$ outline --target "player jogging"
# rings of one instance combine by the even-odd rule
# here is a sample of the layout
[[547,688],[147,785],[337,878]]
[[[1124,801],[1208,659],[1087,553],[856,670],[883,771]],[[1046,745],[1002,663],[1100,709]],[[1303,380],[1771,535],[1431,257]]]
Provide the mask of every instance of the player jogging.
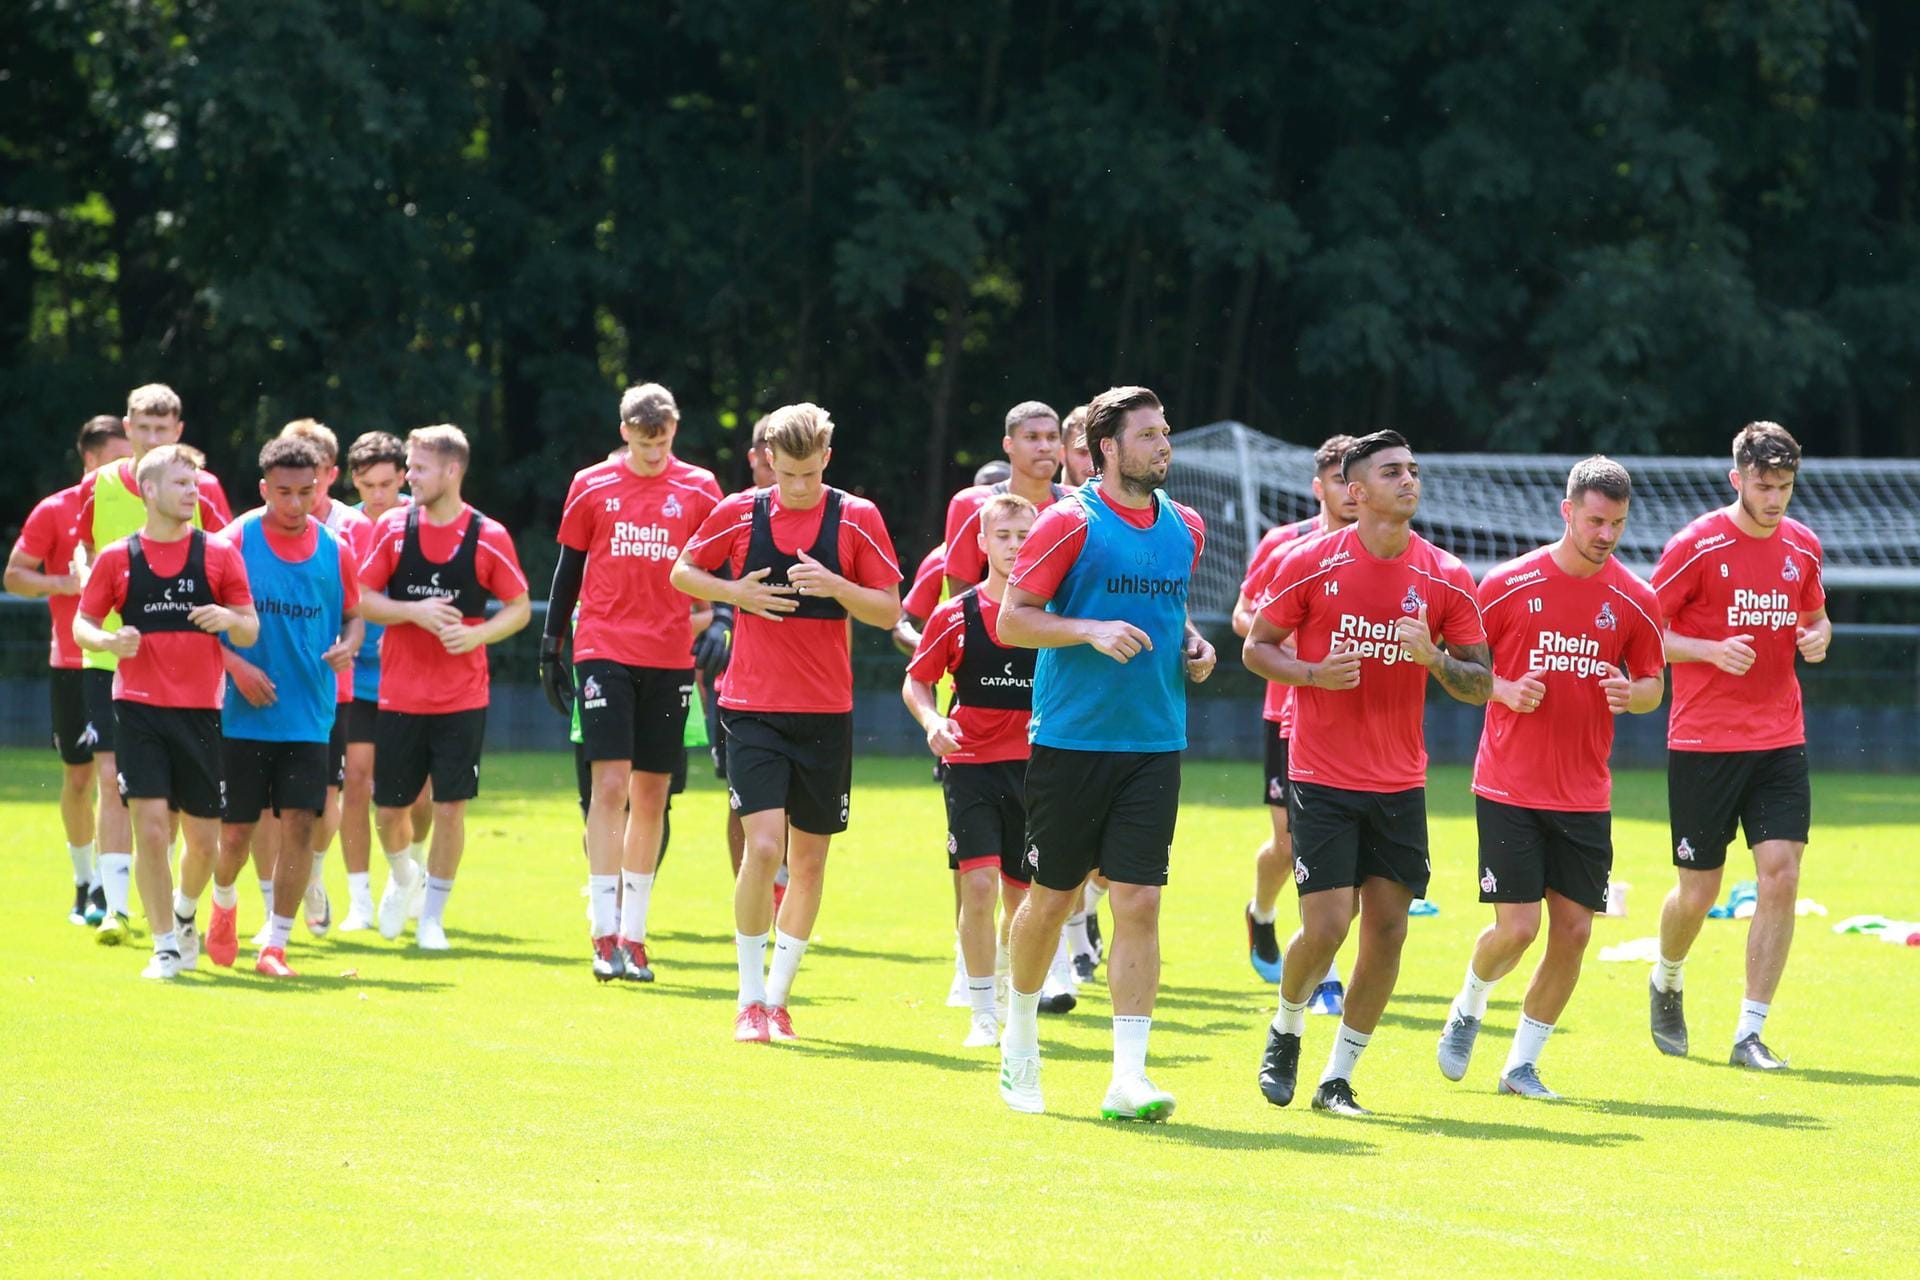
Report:
[[[84,584],[85,558],[76,527],[82,485],[75,483],[41,500],[30,513],[11,551],[5,570],[5,590],[20,597],[48,599],[51,618],[49,678],[53,746],[62,761],[63,775],[59,804],[75,888],[68,921],[77,925],[98,925],[107,915],[107,904],[96,856],[96,753],[112,743],[110,723],[105,735],[89,718],[85,688],[83,655],[73,637],[72,625]],[[131,453],[120,417],[102,414],[85,422],[75,444],[86,475]],[[99,834],[104,848],[130,847],[125,808],[115,801],[100,807]],[[106,772],[111,775],[111,752],[106,751]]]
[[[1359,509],[1355,525],[1296,547],[1281,561],[1243,648],[1243,661],[1255,674],[1297,687],[1289,763],[1294,872],[1303,925],[1286,950],[1278,1011],[1271,1025],[1259,1077],[1261,1092],[1274,1106],[1288,1106],[1295,1091],[1306,1007],[1314,987],[1348,934],[1357,912],[1361,936],[1335,1044],[1312,1101],[1314,1108],[1349,1117],[1369,1114],[1354,1100],[1351,1075],[1392,994],[1412,900],[1425,895],[1430,874],[1425,799],[1424,693],[1429,672],[1457,700],[1480,706],[1492,688],[1489,656],[1470,575],[1461,563],[1411,530],[1420,495],[1419,468],[1403,436],[1382,430],[1356,440],[1343,456],[1342,475]],[[1298,651],[1290,656],[1281,645],[1292,635]]]
[[1100,1109],[1104,1118],[1160,1121],[1173,1114],[1174,1096],[1151,1083],[1145,1070],[1151,1019],[1159,981],[1159,909],[1178,812],[1180,756],[1186,745],[1186,683],[1210,676],[1215,654],[1186,617],[1190,578],[1204,543],[1204,522],[1161,492],[1172,456],[1167,419],[1157,395],[1142,386],[1109,388],[1090,403],[1086,435],[1100,466],[1099,476],[1041,514],[1021,552],[999,616],[999,641],[1037,649],[1026,790],[1028,821],[1027,856],[1034,883],[1012,926],[1009,1018],[1002,1044],[1000,1096],[1014,1111],[1043,1112],[1037,1018],[1042,985],[1066,918],[1080,907],[1088,874],[1099,871],[1110,881],[1114,927],[1107,963],[1113,1011],[1113,1077]]
[[[443,424],[413,430],[407,441],[407,479],[415,501],[382,515],[360,570],[365,615],[385,626],[375,750],[374,800],[378,832],[391,866],[412,842],[410,808],[430,778],[433,788],[434,824],[423,907],[416,928],[416,946],[426,950],[447,950],[443,913],[465,848],[465,805],[478,794],[489,681],[485,648],[520,631],[532,616],[527,587],[509,532],[462,501],[461,487],[472,456],[467,438],[457,426]],[[382,937],[396,938],[404,927],[409,884],[394,867],[376,915]],[[488,595],[502,602],[494,617],[485,616]]]
[[1689,1046],[1682,999],[1684,961],[1719,891],[1728,846],[1740,827],[1755,860],[1759,896],[1748,932],[1745,993],[1734,1035],[1733,1065],[1775,1071],[1788,1065],[1762,1042],[1761,1034],[1791,946],[1801,862],[1810,832],[1811,793],[1801,694],[1793,658],[1824,662],[1832,635],[1821,578],[1822,548],[1812,530],[1787,516],[1802,452],[1792,435],[1773,422],[1746,425],[1733,440],[1733,502],[1692,522],[1666,545],[1652,580],[1666,619],[1666,655],[1673,668],[1673,701],[1668,728],[1670,821],[1678,883],[1662,907],[1660,957],[1651,978],[1651,1031],[1661,1052],[1685,1056]]
[[1548,1099],[1558,1097],[1539,1080],[1537,1060],[1574,991],[1596,911],[1603,911],[1612,864],[1609,758],[1616,715],[1654,711],[1664,695],[1664,662],[1659,606],[1650,588],[1612,557],[1628,521],[1630,476],[1619,463],[1597,455],[1575,464],[1568,476],[1561,539],[1493,569],[1479,586],[1479,604],[1492,655],[1494,677],[1474,770],[1480,861],[1480,901],[1494,905],[1494,921],[1478,936],[1461,990],[1440,1033],[1437,1053],[1441,1072],[1452,1081],[1464,1077],[1494,983],[1514,969],[1540,930],[1543,900],[1548,920],[1545,951],[1533,975],[1498,1087],[1501,1093]]
[[974,484],[951,497],[945,519],[946,573],[950,596],[982,582],[987,575],[987,557],[980,547],[978,513],[983,503],[996,493],[1011,493],[1024,498],[1040,512],[1066,495],[1069,489],[1054,482],[1061,454],[1061,433],[1058,415],[1051,407],[1037,400],[1020,403],[1007,410],[1002,446],[1011,469],[1005,480]]
[[[720,702],[726,731],[729,801],[744,823],[746,846],[734,898],[739,987],[734,1037],[747,1043],[797,1039],[786,1004],[819,911],[830,836],[846,829],[849,820],[852,740],[852,685],[849,617],[885,631],[898,623],[900,569],[880,511],[869,501],[824,484],[835,424],[821,407],[801,402],[770,414],[766,434],[776,484],[729,496],[713,510],[673,567],[672,584],[692,596],[736,606],[736,633]],[[773,885],[784,852],[789,868],[789,886],[774,921]],[[770,974],[765,954],[770,927],[776,934]]]
[[173,924],[174,884],[169,858],[174,811],[180,814],[187,844],[182,863],[210,866],[218,843],[222,793],[220,701],[224,678],[219,635],[245,648],[259,633],[243,562],[235,549],[210,537],[191,523],[200,499],[200,454],[187,446],[168,444],[150,449],[135,474],[148,511],[141,530],[102,549],[94,562],[74,625],[75,639],[85,651],[112,651],[121,662],[113,678],[119,792],[130,810],[137,851],[136,881],[153,942],[153,956],[141,976],[169,980],[178,974],[183,957]]

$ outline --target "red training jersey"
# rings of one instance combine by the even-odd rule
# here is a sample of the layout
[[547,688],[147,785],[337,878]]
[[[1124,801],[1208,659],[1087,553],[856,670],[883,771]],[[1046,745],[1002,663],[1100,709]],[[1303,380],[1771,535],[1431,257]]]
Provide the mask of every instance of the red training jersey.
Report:
[[713,473],[671,457],[660,475],[640,477],[622,456],[581,470],[572,480],[557,536],[560,545],[585,553],[586,561],[573,644],[573,661],[610,660],[630,666],[675,670],[691,668],[690,598],[670,585],[670,573],[685,544],[723,498]]
[[[1276,527],[1263,536],[1249,562],[1249,569],[1242,582],[1241,593],[1257,611],[1266,599],[1268,586],[1280,562],[1298,540],[1320,536],[1325,532],[1322,516],[1316,515],[1303,520]],[[1263,719],[1278,725],[1278,736],[1290,739],[1293,719],[1293,686],[1269,681],[1263,700]]]
[[[77,527],[82,487],[78,483],[42,499],[30,513],[12,551],[37,563],[44,574],[57,575],[70,573],[75,550],[80,544]],[[47,597],[51,615],[51,639],[48,666],[57,669],[80,669],[83,665],[82,653],[71,632],[81,597],[77,594],[54,594]]]
[[[1051,600],[1086,544],[1086,511],[1078,501],[1052,504],[1040,514],[1020,552],[1008,584],[1044,600]],[[1159,515],[1157,502],[1140,509],[1113,504],[1098,485],[1094,488],[1099,500],[1134,528],[1150,528]],[[1197,567],[1205,539],[1205,522],[1195,510],[1175,501],[1174,508],[1186,524],[1194,540],[1194,555],[1189,571]]]
[[[353,570],[354,586],[348,607],[356,607],[359,594],[357,567],[366,554],[372,535],[373,521],[361,511],[328,495],[323,495],[324,509],[316,504],[315,517],[339,538]],[[336,695],[337,705],[353,701],[353,671],[351,666],[338,674]]]
[[912,585],[902,600],[903,611],[910,617],[927,621],[941,602],[941,594],[945,587],[946,547],[944,543],[937,546],[925,556],[916,570]]
[[[733,653],[727,669],[719,704],[734,710],[792,713],[844,713],[852,711],[849,619],[787,617],[775,622],[741,609],[736,612]],[[843,492],[837,548],[842,576],[862,587],[888,588],[903,580],[891,539],[878,508],[869,500]],[[736,578],[744,572],[757,490],[749,489],[724,498],[701,525],[688,549],[691,564],[713,573],[728,564]],[[784,508],[776,487],[771,492],[770,527],[775,548],[785,555],[812,548],[825,514],[825,499],[804,511]]]
[[[488,706],[489,676],[485,645],[459,655],[448,653],[436,635],[410,623],[387,626],[382,637],[379,709],[412,714],[445,714]],[[510,533],[498,522],[486,516],[481,525],[474,569],[481,588],[501,601],[513,601],[529,591]],[[374,527],[371,543],[358,570],[363,589],[383,592],[399,563],[405,538],[408,504],[402,504],[385,513]],[[423,514],[418,526],[420,551],[427,561],[443,565],[455,557],[474,509],[464,503],[457,518],[445,525],[434,524]]]
[[[136,656],[120,659],[114,674],[113,698],[159,707],[219,709],[226,679],[219,636],[197,630],[144,632]],[[119,609],[127,600],[130,566],[127,539],[119,540],[98,553],[78,610],[97,620]],[[244,564],[236,548],[211,535],[204,541],[207,582],[215,603],[232,608],[253,604]],[[158,542],[136,533],[153,574],[162,577],[181,574],[186,565],[191,545],[191,533],[171,542]]]
[[1578,578],[1562,570],[1546,546],[1495,568],[1480,585],[1478,599],[1497,677],[1516,681],[1531,671],[1540,672],[1547,691],[1536,710],[1522,715],[1490,699],[1474,767],[1473,791],[1500,803],[1538,810],[1604,812],[1610,807],[1610,756],[1616,720],[1599,683],[1620,667],[1630,679],[1658,674],[1665,662],[1659,603],[1650,587],[1611,557],[1594,575]]
[[1427,758],[1422,724],[1428,669],[1404,659],[1393,625],[1401,617],[1415,617],[1423,605],[1436,644],[1473,645],[1485,643],[1472,577],[1459,560],[1413,532],[1400,556],[1381,560],[1366,549],[1354,525],[1320,538],[1297,543],[1277,568],[1262,615],[1295,638],[1300,660],[1317,663],[1329,656],[1336,634],[1362,655],[1360,683],[1350,690],[1297,687],[1288,774],[1294,780],[1348,790],[1389,793],[1425,786]]
[[[979,543],[981,509],[994,492],[993,486],[975,485],[959,491],[950,501],[945,524],[946,575],[970,584],[982,582],[987,575],[986,557]],[[1044,511],[1056,501],[1052,487],[1036,505],[1036,509]]]
[[[87,545],[97,547],[93,524],[95,487],[102,482],[117,482],[138,500],[141,496],[135,476],[135,462],[130,456],[90,472],[80,483],[82,494],[77,524],[80,540]],[[200,528],[209,533],[223,529],[232,519],[230,506],[219,481],[209,470],[201,469],[198,473]]]
[[[961,729],[959,748],[942,758],[948,763],[976,764],[1029,759],[1030,751],[1027,734],[1031,711],[1025,710],[955,705],[948,715]],[[944,675],[958,670],[963,660],[966,634],[965,613],[962,601],[956,597],[937,606],[906,669],[912,679],[936,686]],[[982,622],[990,636],[996,636],[1000,604],[976,591]]]
[[1796,673],[1797,627],[1806,616],[1824,609],[1821,543],[1807,526],[1785,517],[1770,538],[1745,534],[1724,508],[1701,517],[1674,536],[1664,548],[1652,580],[1669,628],[1679,636],[1718,641],[1737,635],[1750,636],[1756,660],[1744,675],[1727,675],[1709,662],[1674,663],[1668,741],[1669,749],[1722,752],[1771,749],[1805,742],[1802,696]]

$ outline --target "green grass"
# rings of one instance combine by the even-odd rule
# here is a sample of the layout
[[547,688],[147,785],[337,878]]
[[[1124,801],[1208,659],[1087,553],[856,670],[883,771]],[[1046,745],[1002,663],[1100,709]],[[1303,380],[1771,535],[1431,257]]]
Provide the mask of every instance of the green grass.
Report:
[[[772,1260],[776,1274],[1890,1275],[1911,1273],[1917,1244],[1920,951],[1831,934],[1827,924],[1854,911],[1920,917],[1913,865],[1920,796],[1911,779],[1826,776],[1816,780],[1816,832],[1802,889],[1834,912],[1803,924],[1767,1039],[1795,1060],[1792,1074],[1762,1079],[1722,1066],[1737,1009],[1745,924],[1710,921],[1688,971],[1695,1058],[1661,1059],[1646,1036],[1646,967],[1595,960],[1543,1061],[1543,1075],[1571,1101],[1546,1107],[1493,1093],[1530,963],[1496,990],[1480,1053],[1466,1082],[1450,1086],[1433,1065],[1434,1036],[1486,911],[1475,900],[1470,798],[1460,771],[1436,771],[1433,787],[1436,919],[1414,921],[1399,991],[1356,1077],[1374,1119],[1356,1124],[1262,1102],[1253,1077],[1273,997],[1246,966],[1240,915],[1264,818],[1252,766],[1191,765],[1165,913],[1165,976],[1153,1037],[1153,1074],[1180,1102],[1172,1124],[1151,1128],[1098,1121],[1110,1050],[1103,988],[1043,1029],[1049,1116],[1016,1117],[996,1101],[994,1054],[960,1049],[966,1014],[943,1006],[951,966],[950,903],[938,796],[919,761],[859,761],[852,832],[835,845],[823,918],[796,991],[797,1047],[731,1044],[734,972],[720,789],[706,776],[675,807],[675,845],[654,900],[655,987],[596,987],[586,965],[578,828],[568,763],[558,756],[493,758],[449,919],[455,952],[431,958],[369,935],[293,944],[296,983],[210,969],[163,988],[137,980],[144,949],[103,950],[63,921],[69,887],[44,754],[0,753],[7,891],[0,910],[0,1274],[581,1274],[593,1271],[734,1275]],[[1661,780],[1636,774],[1620,784],[1617,877],[1631,882],[1630,919],[1599,921],[1594,947],[1649,933],[1669,878]],[[1312,1019],[1303,1069],[1318,1074],[1332,1024]],[[258,896],[243,884],[243,931],[258,923]],[[345,887],[337,853],[327,870],[338,903]]]

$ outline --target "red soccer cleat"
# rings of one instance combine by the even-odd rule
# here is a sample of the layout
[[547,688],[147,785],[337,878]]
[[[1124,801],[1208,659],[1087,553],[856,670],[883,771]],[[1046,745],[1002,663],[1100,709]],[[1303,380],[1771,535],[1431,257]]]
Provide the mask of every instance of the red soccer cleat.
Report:
[[794,1030],[787,1008],[783,1006],[770,1006],[766,1012],[770,1040],[778,1042],[793,1042],[799,1039]]
[[651,967],[645,944],[621,937],[617,943],[624,962],[621,978],[629,982],[649,983],[654,981],[654,973]]
[[262,950],[256,960],[255,973],[273,977],[294,977],[298,975],[287,965],[283,948],[267,947]]
[[215,903],[209,928],[204,940],[204,950],[208,957],[221,966],[231,968],[235,963],[238,951],[237,926],[237,908],[223,908]]
[[767,1043],[770,1038],[768,1011],[763,1004],[753,1003],[739,1009],[735,1020],[734,1037],[737,1042],[748,1043]]

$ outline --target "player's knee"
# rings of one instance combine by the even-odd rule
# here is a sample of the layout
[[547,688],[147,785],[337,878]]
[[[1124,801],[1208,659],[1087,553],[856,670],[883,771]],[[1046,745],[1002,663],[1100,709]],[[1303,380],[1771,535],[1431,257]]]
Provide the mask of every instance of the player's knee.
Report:
[[1572,950],[1584,951],[1592,935],[1592,918],[1590,913],[1580,913],[1557,916],[1551,921],[1550,940],[1556,940]]
[[1532,945],[1538,935],[1540,922],[1537,914],[1526,914],[1512,912],[1503,914],[1497,918],[1495,925],[1496,938],[1503,947],[1510,950],[1524,950]]
[[1317,949],[1336,949],[1346,941],[1352,917],[1337,911],[1303,911],[1301,930],[1302,937]]
[[1797,859],[1787,857],[1775,860],[1759,869],[1757,879],[1758,893],[1771,899],[1791,899],[1797,895],[1800,875]]
[[1109,896],[1109,906],[1113,916],[1116,930],[1123,928],[1154,928],[1159,918],[1162,892],[1160,886],[1148,885],[1116,886]]
[[87,798],[95,785],[93,766],[89,765],[66,766],[63,775],[63,791],[69,796],[76,798]]
[[997,867],[989,866],[966,871],[961,878],[960,890],[962,909],[969,912],[991,913],[996,902],[998,873]]

